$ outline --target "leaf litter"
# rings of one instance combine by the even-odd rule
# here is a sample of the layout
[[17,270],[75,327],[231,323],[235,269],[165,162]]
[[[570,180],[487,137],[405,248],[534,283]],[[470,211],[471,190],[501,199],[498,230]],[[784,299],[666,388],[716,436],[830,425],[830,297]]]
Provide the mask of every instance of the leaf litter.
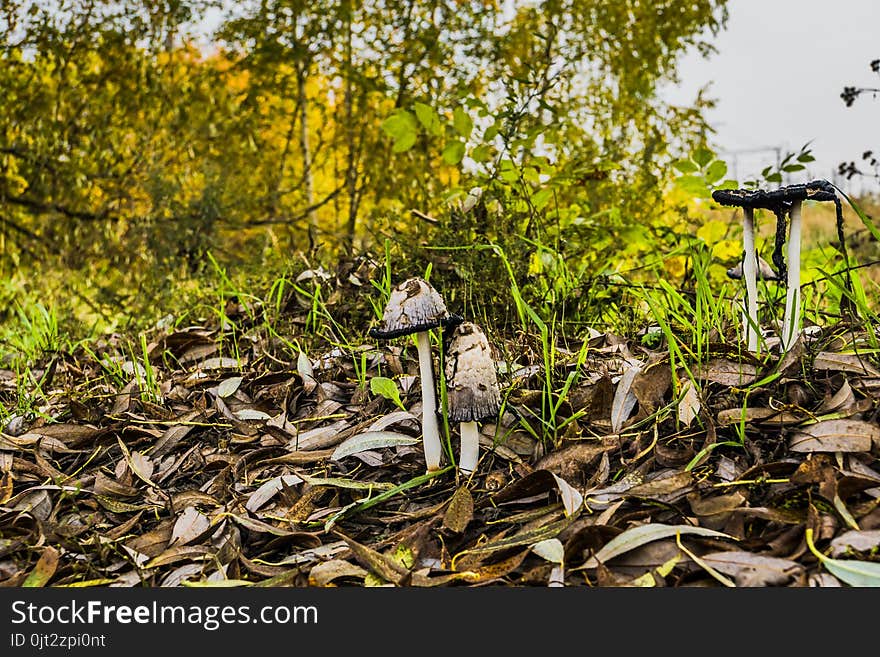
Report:
[[[421,447],[417,352],[408,344],[315,344],[291,350],[276,334],[207,326],[157,330],[149,339],[149,364],[128,361],[122,340],[109,340],[97,350],[58,354],[51,388],[43,391],[39,412],[11,415],[0,432],[0,584],[7,586],[735,586],[876,586],[880,577],[880,426],[878,419],[879,370],[868,354],[851,352],[834,351],[834,341],[813,340],[782,360],[720,348],[690,375],[671,369],[668,356],[617,336],[591,331],[587,358],[560,349],[557,367],[574,382],[554,407],[554,425],[535,421],[547,408],[542,353],[518,337],[506,345],[518,362],[498,370],[507,401],[501,417],[481,424],[481,459],[476,473],[463,477],[448,460],[440,471],[426,474]],[[9,372],[0,391],[5,406],[15,405],[16,373]],[[457,426],[450,426],[450,445],[457,447]],[[302,323],[294,319],[289,330],[303,332]],[[154,387],[143,387],[149,371]]]

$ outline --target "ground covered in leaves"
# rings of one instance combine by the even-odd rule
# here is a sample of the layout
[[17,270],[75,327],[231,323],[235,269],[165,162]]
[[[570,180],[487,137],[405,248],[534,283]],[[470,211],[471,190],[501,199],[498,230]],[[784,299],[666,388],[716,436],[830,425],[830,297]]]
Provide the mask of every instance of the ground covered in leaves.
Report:
[[[231,305],[223,325],[157,328],[137,353],[122,338],[47,357],[41,367],[27,372],[0,371],[0,396],[12,408],[26,378],[42,382],[39,408],[8,418],[0,435],[0,583],[6,586],[164,586],[195,585],[331,586],[876,586],[880,564],[880,430],[877,401],[880,373],[866,353],[872,340],[857,326],[812,329],[781,359],[777,347],[758,357],[719,343],[698,363],[671,365],[667,346],[592,332],[586,345],[570,340],[556,353],[554,380],[576,382],[567,389],[547,392],[542,349],[532,337],[489,335],[499,353],[515,355],[497,361],[506,404],[498,423],[481,424],[482,458],[476,474],[465,479],[451,466],[426,475],[420,436],[417,350],[406,339],[341,346],[324,343],[292,357],[291,344],[310,320],[296,316],[287,333],[265,331],[252,307]],[[393,379],[400,396],[376,394],[371,380]],[[450,426],[453,454],[457,453],[458,427]]]

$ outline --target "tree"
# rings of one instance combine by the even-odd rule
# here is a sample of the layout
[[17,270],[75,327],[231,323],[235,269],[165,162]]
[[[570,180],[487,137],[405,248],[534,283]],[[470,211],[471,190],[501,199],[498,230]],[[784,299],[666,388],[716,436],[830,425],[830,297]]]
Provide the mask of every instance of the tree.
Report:
[[[648,247],[643,236],[658,227],[670,163],[706,139],[703,103],[681,109],[660,101],[657,86],[675,79],[678,58],[689,45],[709,50],[708,40],[726,21],[725,0],[608,3],[600,0],[546,0],[527,4],[481,0],[382,0],[378,2],[278,0],[218,4],[227,11],[215,34],[200,34],[209,0],[64,0],[59,3],[4,3],[0,12],[0,233],[4,238],[4,265],[18,265],[49,257],[116,290],[154,285],[146,279],[199,270],[209,251],[226,262],[279,264],[295,253],[331,261],[391,238],[416,258],[424,242],[447,245],[497,240],[515,256],[516,265],[552,284],[552,271],[539,269],[549,248],[583,272],[600,271],[622,251],[635,258]],[[468,217],[450,211],[449,204],[476,184],[486,189],[484,201],[502,210]],[[411,209],[438,217],[435,223],[412,223]]]
[[[862,153],[862,161],[873,171],[866,171],[858,167],[854,161],[839,163],[838,170],[839,174],[845,176],[848,180],[857,175],[872,177],[880,179],[880,157],[872,150],[867,150]],[[876,99],[880,92],[880,88],[872,87],[845,86],[840,95],[847,107],[851,107],[859,96],[869,94]],[[870,61],[870,68],[872,72],[880,76],[880,58]]]

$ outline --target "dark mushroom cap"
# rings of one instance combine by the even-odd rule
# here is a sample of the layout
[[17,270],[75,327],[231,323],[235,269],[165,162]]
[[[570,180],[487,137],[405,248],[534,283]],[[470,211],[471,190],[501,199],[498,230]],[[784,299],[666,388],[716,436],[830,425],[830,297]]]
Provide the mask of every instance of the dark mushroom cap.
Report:
[[[780,280],[779,276],[765,260],[759,256],[757,259],[758,263],[758,277],[765,280],[771,280],[775,281]],[[738,280],[742,279],[743,275],[743,262],[742,260],[734,267],[727,270],[728,277]]]
[[788,210],[795,201],[813,200],[818,201],[837,201],[835,187],[829,181],[819,179],[803,184],[799,184],[784,186],[775,190],[719,189],[712,192],[712,198],[721,205],[770,210],[777,213]]
[[777,222],[773,261],[776,266],[778,280],[784,280],[788,274],[782,250],[786,235],[786,224],[785,215],[790,212],[796,201],[828,201],[835,202],[838,239],[844,244],[842,205],[835,186],[827,180],[817,179],[804,184],[795,184],[781,187],[775,190],[719,189],[712,192],[712,198],[721,205],[746,208],[771,210],[776,216]]
[[445,374],[447,382],[447,397],[449,418],[454,422],[477,422],[496,417],[501,407],[501,396],[494,361],[491,354],[491,349],[485,334],[475,323],[463,322],[452,330],[446,352]]
[[463,321],[461,317],[449,313],[441,296],[430,284],[420,278],[410,278],[401,283],[392,290],[383,314],[382,325],[369,331],[369,336],[379,339],[389,339],[429,330],[435,328],[457,324]]

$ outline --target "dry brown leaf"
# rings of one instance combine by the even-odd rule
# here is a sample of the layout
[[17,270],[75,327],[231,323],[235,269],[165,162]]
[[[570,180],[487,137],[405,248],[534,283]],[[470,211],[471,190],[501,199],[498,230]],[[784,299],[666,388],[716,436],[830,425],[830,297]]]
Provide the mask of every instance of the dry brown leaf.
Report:
[[183,545],[179,546],[173,546],[167,549],[160,554],[144,564],[144,568],[150,569],[167,565],[181,561],[196,560],[203,560],[209,557],[213,551],[212,548],[205,546],[190,546]]
[[764,407],[748,407],[742,408],[725,409],[717,414],[717,424],[722,427],[738,423],[742,421],[773,426],[785,426],[799,424],[807,420],[810,416],[797,414],[784,410],[776,410]]
[[7,470],[0,481],[0,506],[4,505],[13,497],[13,485],[12,472]]
[[701,560],[719,572],[733,577],[736,585],[742,587],[775,586],[788,584],[800,577],[803,573],[805,567],[792,560],[764,556],[741,550],[732,551],[715,552],[701,556]]
[[710,381],[729,387],[744,387],[755,381],[757,374],[757,367],[749,363],[740,363],[725,359],[713,359],[695,369],[694,374],[698,379]]
[[21,586],[30,588],[33,587],[43,587],[50,581],[57,571],[60,557],[60,552],[55,548],[51,546],[46,546],[43,549],[40,557],[36,564],[24,581]]
[[872,530],[854,530],[848,531],[834,538],[830,543],[831,551],[830,556],[835,558],[842,557],[851,557],[853,553],[871,553],[880,547],[880,529]]
[[834,395],[824,400],[818,410],[818,414],[823,414],[835,412],[842,412],[854,405],[856,401],[855,396],[848,381],[844,379],[843,383]]
[[325,587],[331,584],[335,580],[341,578],[353,578],[363,580],[368,574],[367,570],[357,565],[341,559],[331,559],[331,560],[317,564],[309,571],[309,585],[314,586]]
[[483,583],[495,580],[507,575],[520,566],[526,556],[531,552],[530,548],[516,553],[509,557],[501,561],[491,564],[465,570],[459,571],[455,574],[455,578],[471,583]]
[[693,487],[693,475],[690,471],[672,472],[669,476],[655,479],[633,487],[626,491],[626,496],[634,496],[660,500],[661,501],[668,501],[670,496],[677,497],[687,494]]
[[849,372],[872,377],[880,377],[880,371],[869,362],[866,355],[854,354],[847,354],[831,352],[821,352],[814,357],[813,368],[820,371],[829,371]]
[[638,400],[635,394],[632,390],[633,383],[636,377],[641,371],[641,364],[635,362],[630,363],[618,382],[611,405],[611,429],[613,433],[618,433],[623,426],[624,422],[629,418]]
[[456,533],[462,533],[473,518],[474,506],[473,498],[470,492],[466,486],[459,486],[453,495],[445,512],[443,517],[442,526]]
[[679,421],[686,426],[690,426],[693,420],[699,415],[701,408],[700,396],[697,389],[690,380],[684,382],[682,398],[677,407],[678,417]]
[[342,540],[348,545],[358,562],[383,580],[399,585],[411,576],[410,571],[396,560],[357,542],[347,536],[341,535]]
[[583,441],[554,450],[542,457],[535,465],[536,470],[547,470],[569,481],[576,481],[584,475],[585,470],[604,452],[614,449],[614,445],[599,442]]
[[880,428],[875,424],[860,420],[842,419],[820,421],[792,433],[789,439],[789,449],[796,452],[870,452],[873,443],[880,443]]
[[171,545],[185,545],[190,543],[202,536],[207,532],[211,525],[210,519],[193,506],[184,509],[176,521],[172,531],[171,540]]

